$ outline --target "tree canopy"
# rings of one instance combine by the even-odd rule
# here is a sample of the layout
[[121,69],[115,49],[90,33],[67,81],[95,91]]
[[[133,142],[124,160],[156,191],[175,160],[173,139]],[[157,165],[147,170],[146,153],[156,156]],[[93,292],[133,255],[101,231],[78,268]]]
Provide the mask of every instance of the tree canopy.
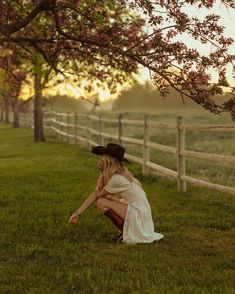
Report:
[[[140,65],[149,69],[152,79],[163,96],[168,94],[170,88],[174,88],[183,96],[187,96],[206,109],[214,113],[229,112],[235,120],[235,100],[233,96],[222,105],[218,105],[212,97],[222,92],[222,86],[227,85],[226,76],[226,66],[233,63],[234,56],[229,54],[229,48],[233,43],[233,39],[224,37],[224,28],[219,23],[220,16],[211,13],[218,1],[212,0],[121,0],[33,0],[14,1],[2,0],[0,6],[1,12],[0,19],[0,43],[2,47],[10,43],[25,49],[30,48],[37,50],[54,70],[63,74],[67,71],[73,74],[78,84],[83,78],[100,80],[101,83],[107,83],[115,92],[115,83],[121,83],[132,73],[138,71]],[[186,35],[202,44],[211,44],[212,48],[211,52],[207,55],[176,38],[181,35]],[[211,78],[207,71],[211,68],[217,69],[219,77],[218,83],[211,83]],[[221,0],[220,3],[229,9],[235,9],[234,1],[228,0]],[[185,10],[191,7],[197,7],[199,16],[189,16]],[[208,9],[208,13],[204,18],[200,14],[201,9]]]

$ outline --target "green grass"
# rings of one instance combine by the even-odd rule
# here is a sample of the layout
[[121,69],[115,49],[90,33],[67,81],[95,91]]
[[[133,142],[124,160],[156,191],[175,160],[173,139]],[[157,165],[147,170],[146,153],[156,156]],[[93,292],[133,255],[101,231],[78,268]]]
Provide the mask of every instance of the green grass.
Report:
[[93,190],[99,173],[96,167],[97,157],[83,148],[58,142],[54,137],[48,135],[46,143],[33,143],[31,129],[12,130],[11,126],[0,124],[0,174],[0,224],[0,293],[19,294],[105,293],[129,293],[170,294],[235,293],[234,284],[235,265],[234,240],[234,229],[235,197],[189,186],[187,192],[183,194],[177,191],[176,183],[156,177],[141,177],[141,167],[135,163],[129,168],[142,183],[151,204],[156,231],[164,234],[165,238],[158,243],[133,245],[114,243],[110,241],[108,235],[116,231],[113,226],[94,206],[87,211],[76,226],[69,225],[68,220],[71,214]]

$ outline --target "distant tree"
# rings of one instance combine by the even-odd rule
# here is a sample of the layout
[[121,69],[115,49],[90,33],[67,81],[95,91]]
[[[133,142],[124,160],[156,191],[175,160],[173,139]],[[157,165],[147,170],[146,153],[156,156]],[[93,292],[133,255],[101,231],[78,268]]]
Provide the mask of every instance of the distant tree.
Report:
[[44,96],[43,99],[43,107],[49,110],[61,111],[74,112],[81,112],[86,111],[88,110],[86,102],[85,102],[80,99],[75,99],[75,98],[64,95],[52,95],[54,96],[48,95],[50,96]]
[[[206,109],[216,114],[225,111],[230,112],[235,120],[235,97],[230,99],[222,105],[218,105],[213,98],[216,94],[222,94],[222,86],[226,84],[226,64],[232,64],[234,58],[228,52],[229,47],[233,44],[233,40],[224,36],[224,28],[219,22],[220,17],[211,13],[214,6],[219,2],[227,8],[234,9],[235,5],[234,1],[228,0],[170,0],[115,0],[74,0],[70,1],[64,0],[7,1],[3,0],[1,4],[0,27],[0,45],[12,42],[27,48],[32,47],[40,53],[48,63],[57,71],[63,71],[64,66],[79,77],[78,82],[84,77],[92,80],[97,79],[108,84],[114,92],[116,82],[120,83],[130,74],[138,71],[139,65],[148,68],[155,84],[163,96],[169,94],[169,89],[174,88],[183,96],[188,97]],[[186,35],[202,44],[211,44],[213,49],[209,55],[204,55],[183,42],[174,38],[180,35]],[[218,84],[210,84],[209,68],[217,69],[219,76]],[[200,17],[195,16],[191,17],[186,13],[185,7],[198,8]],[[208,9],[208,13],[203,19],[200,14],[200,9]],[[36,30],[39,19],[41,24],[40,30]]]
[[[157,109],[181,109],[185,107],[188,108],[198,108],[199,106],[198,104],[187,97],[184,97],[183,102],[181,96],[178,91],[173,88],[171,88],[167,97],[162,97],[159,92],[149,81],[144,84],[137,83],[130,88],[122,91],[117,99],[113,103],[112,109],[118,111],[127,111],[131,110],[138,111],[153,111]],[[231,95],[227,94],[222,95],[215,95],[214,99],[218,105],[221,105],[230,98]]]
[[1,72],[0,76],[1,82],[0,92],[3,101],[2,106],[2,114],[6,123],[9,123],[9,110],[12,106],[13,118],[13,127],[19,127],[19,121],[18,114],[20,105],[19,104],[19,98],[21,90],[22,85],[26,80],[26,71],[22,62],[22,56],[19,51],[20,51],[15,44],[8,44],[7,48],[3,52],[0,64],[0,72]]

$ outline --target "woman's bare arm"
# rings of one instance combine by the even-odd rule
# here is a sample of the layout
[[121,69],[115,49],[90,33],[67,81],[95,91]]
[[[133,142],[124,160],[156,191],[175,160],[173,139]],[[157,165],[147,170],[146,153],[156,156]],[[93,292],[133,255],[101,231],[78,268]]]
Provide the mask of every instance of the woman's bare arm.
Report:
[[69,223],[71,223],[75,224],[77,221],[77,217],[81,214],[85,212],[88,208],[92,206],[92,205],[97,199],[97,194],[98,193],[94,192],[92,193],[91,193],[88,197],[83,203],[71,216],[69,220]]
[[69,220],[69,223],[77,223],[77,219],[79,215],[83,213],[96,202],[97,198],[101,197],[105,197],[111,194],[104,189],[106,188],[104,188],[99,192],[95,191],[88,196],[88,197],[83,203],[71,216]]
[[105,190],[105,186],[100,192],[97,192],[96,196],[97,194],[97,198],[104,197],[105,197],[110,194],[110,193]]

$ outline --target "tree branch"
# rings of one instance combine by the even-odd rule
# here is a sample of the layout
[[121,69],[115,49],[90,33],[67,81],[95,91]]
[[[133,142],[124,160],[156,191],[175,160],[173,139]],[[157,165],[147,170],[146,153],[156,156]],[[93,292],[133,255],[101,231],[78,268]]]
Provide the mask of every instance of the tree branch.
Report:
[[0,25],[0,32],[4,35],[10,35],[16,32],[25,27],[39,14],[43,11],[50,9],[55,5],[56,1],[57,0],[41,0],[37,6],[23,19],[20,21],[13,24],[7,25],[4,24]]

